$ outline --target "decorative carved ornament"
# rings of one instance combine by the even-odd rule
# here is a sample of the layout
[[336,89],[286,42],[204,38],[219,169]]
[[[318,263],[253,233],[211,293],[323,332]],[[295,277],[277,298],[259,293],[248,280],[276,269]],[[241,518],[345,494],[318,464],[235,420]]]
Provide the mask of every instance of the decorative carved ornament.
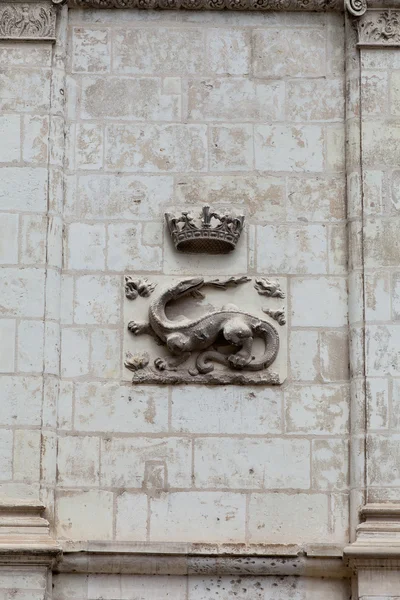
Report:
[[383,10],[369,10],[361,17],[357,23],[358,33],[358,46],[374,47],[391,46],[400,46],[400,11],[391,9]]
[[[135,320],[130,320],[127,325],[128,335],[125,351],[124,367],[134,373],[133,383],[196,383],[249,384],[282,383],[284,378],[274,371],[270,371],[269,367],[274,366],[281,346],[280,334],[271,320],[277,322],[279,329],[286,325],[285,309],[276,304],[285,296],[279,282],[272,282],[266,279],[257,279],[254,286],[260,297],[268,297],[270,306],[265,306],[247,286],[251,278],[244,276],[207,280],[202,277],[194,277],[172,281],[165,275],[151,300],[137,304],[144,294],[138,293],[132,296],[131,285],[126,286],[125,293],[127,300],[135,299]],[[218,307],[220,292],[234,287],[231,296],[238,304],[229,303]],[[126,276],[126,282],[139,281]],[[263,312],[272,320],[262,317]],[[207,297],[203,292],[208,288]],[[129,315],[129,305],[125,306]],[[145,285],[148,289],[149,281]]]
[[0,39],[37,40],[55,40],[56,11],[55,7],[48,3],[17,4],[13,3],[4,4],[0,2]]
[[171,10],[176,9],[199,10],[228,10],[285,11],[343,11],[343,0],[69,0],[69,5],[73,6],[99,8],[121,8],[150,9],[166,9]]
[[224,254],[234,250],[239,239],[244,226],[244,215],[234,217],[230,215],[221,215],[215,212],[211,211],[209,206],[204,206],[199,219],[194,218],[187,212],[182,212],[181,216],[176,217],[170,213],[165,213],[165,216],[170,234],[176,249],[183,252],[193,253]]
[[367,8],[367,0],[345,0],[345,6],[349,13],[354,16],[356,17],[360,17],[361,16],[366,12]]

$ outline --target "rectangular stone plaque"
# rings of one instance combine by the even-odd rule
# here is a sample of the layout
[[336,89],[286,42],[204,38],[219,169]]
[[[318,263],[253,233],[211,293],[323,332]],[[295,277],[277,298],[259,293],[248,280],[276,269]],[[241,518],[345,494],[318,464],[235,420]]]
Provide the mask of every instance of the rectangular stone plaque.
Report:
[[[232,278],[221,276],[204,277],[205,285],[199,289],[204,298],[188,295],[166,303],[164,312],[164,302],[157,302],[156,314],[163,313],[172,329],[167,330],[168,335],[174,333],[204,337],[202,350],[192,352],[189,358],[171,370],[164,368],[167,362],[175,358],[167,346],[150,333],[140,329],[141,324],[149,322],[149,306],[159,299],[165,290],[170,289],[191,276],[152,276],[149,281],[130,275],[131,279],[137,283],[138,292],[133,291],[134,299],[124,298],[124,356],[123,379],[139,384],[148,383],[168,384],[177,383],[202,384],[282,384],[287,377],[287,346],[286,295],[287,283],[285,278]],[[222,332],[240,330],[255,327],[250,363],[242,368],[234,366],[227,359],[239,350],[239,345],[229,345]],[[276,333],[279,339],[279,347],[272,363],[265,368],[256,369],[267,355],[276,339]],[[225,365],[213,359],[213,354],[204,356],[209,350],[225,356]],[[205,347],[211,334],[218,334],[211,348]],[[211,370],[205,373],[198,368],[200,364]],[[134,325],[135,335],[127,327],[132,321]],[[204,360],[199,364],[198,357],[202,351]],[[217,286],[226,281],[226,289]],[[265,322],[273,327],[272,334],[269,326],[262,326]],[[177,351],[174,356],[180,356],[183,352]],[[187,320],[183,330],[183,317]],[[139,294],[150,292],[146,297]]]

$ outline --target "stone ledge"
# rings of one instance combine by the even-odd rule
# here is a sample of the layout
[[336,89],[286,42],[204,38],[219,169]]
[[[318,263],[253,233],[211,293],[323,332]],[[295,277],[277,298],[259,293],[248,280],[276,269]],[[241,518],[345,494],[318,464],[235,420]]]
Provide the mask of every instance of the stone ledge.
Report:
[[144,542],[140,543],[118,542],[94,542],[82,543],[66,542],[63,547],[63,556],[54,569],[57,572],[94,573],[114,573],[144,575],[182,575],[197,574],[220,575],[302,575],[306,576],[342,578],[348,577],[350,572],[343,564],[341,547],[325,544],[315,544],[302,548],[297,545],[255,545],[231,544],[216,545],[181,543],[170,543]]

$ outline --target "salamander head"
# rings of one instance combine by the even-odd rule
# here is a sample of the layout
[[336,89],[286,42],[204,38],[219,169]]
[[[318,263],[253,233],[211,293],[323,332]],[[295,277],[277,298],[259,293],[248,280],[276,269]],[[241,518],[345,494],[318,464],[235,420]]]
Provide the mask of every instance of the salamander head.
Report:
[[201,288],[204,283],[204,278],[198,277],[193,277],[195,278],[186,279],[179,282],[175,287],[171,289],[171,299],[177,299],[181,297],[189,294]]

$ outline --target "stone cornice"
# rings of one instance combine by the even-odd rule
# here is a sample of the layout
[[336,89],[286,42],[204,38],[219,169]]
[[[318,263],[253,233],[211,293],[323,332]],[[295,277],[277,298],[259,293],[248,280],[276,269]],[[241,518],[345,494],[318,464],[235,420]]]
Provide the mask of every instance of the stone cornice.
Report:
[[343,0],[69,0],[68,4],[72,7],[95,8],[124,8],[147,9],[158,9],[175,10],[179,9],[196,10],[231,10],[270,11],[343,11]]
[[56,9],[54,5],[48,2],[22,3],[18,2],[0,2],[0,39],[7,40],[24,40],[28,41],[39,40],[45,40],[54,41],[56,34]]

